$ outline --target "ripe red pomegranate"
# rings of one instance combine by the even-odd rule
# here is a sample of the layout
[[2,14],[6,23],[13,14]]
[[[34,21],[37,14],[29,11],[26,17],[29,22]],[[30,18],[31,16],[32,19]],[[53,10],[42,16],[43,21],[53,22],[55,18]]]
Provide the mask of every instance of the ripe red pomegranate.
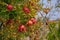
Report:
[[24,12],[26,13],[30,13],[30,9],[28,7],[24,6],[23,9]]
[[34,18],[29,19],[34,23],[36,23],[37,20]]
[[20,32],[24,32],[22,31],[26,32],[26,27],[23,25],[19,25],[18,30]]
[[8,10],[12,10],[13,8],[14,7],[10,4],[7,4],[7,8]]
[[27,25],[32,25],[33,23],[30,19],[27,23]]

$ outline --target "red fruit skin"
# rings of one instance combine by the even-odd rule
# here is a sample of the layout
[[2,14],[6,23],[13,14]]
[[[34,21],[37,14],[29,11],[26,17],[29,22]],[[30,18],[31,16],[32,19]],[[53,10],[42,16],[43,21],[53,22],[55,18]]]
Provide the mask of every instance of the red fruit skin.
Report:
[[13,8],[14,7],[10,4],[8,4],[7,7],[8,10],[12,10]]
[[25,33],[26,31],[26,27],[23,25],[19,25],[18,30],[20,32],[24,31]]
[[34,23],[36,23],[37,20],[34,18],[29,19]]
[[33,23],[30,19],[27,23],[27,25],[32,25]]
[[24,6],[23,9],[24,12],[26,13],[30,13],[30,11],[28,7]]

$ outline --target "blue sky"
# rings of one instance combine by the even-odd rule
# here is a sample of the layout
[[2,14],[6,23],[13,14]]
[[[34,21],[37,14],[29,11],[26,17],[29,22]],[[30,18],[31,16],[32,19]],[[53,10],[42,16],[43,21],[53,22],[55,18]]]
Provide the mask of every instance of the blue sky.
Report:
[[[56,8],[56,6],[58,2],[57,2],[58,0],[51,0],[51,2],[48,2],[47,0],[43,0],[43,3],[44,5],[43,5],[43,8],[46,8],[47,7],[51,8],[50,12],[48,12],[47,16],[46,17],[49,18],[49,20],[56,20],[56,19],[60,19],[60,12],[57,12],[60,11],[60,8]],[[44,12],[41,12],[43,15],[47,15]],[[40,13],[38,12],[38,16],[40,16]],[[40,0],[40,2],[39,3],[42,3],[42,0]],[[60,1],[60,0],[59,0]],[[59,10],[58,9],[59,9]],[[58,10],[58,11],[57,10]]]

